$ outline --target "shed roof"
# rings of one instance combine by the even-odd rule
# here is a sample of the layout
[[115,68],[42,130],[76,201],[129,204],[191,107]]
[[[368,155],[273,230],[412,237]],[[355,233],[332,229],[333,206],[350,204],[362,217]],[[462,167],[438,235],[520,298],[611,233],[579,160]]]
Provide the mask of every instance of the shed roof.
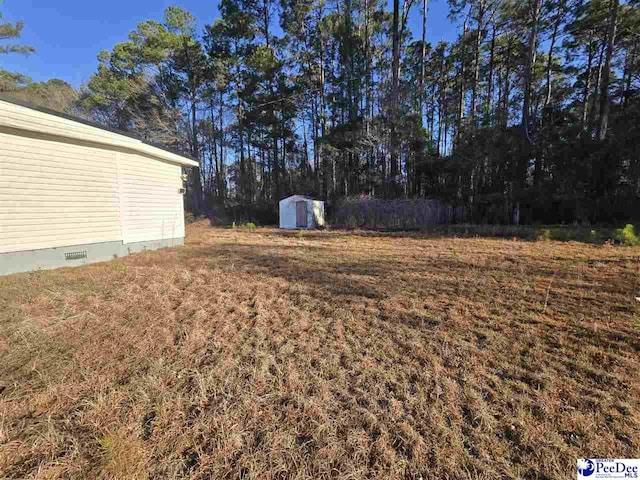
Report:
[[[126,143],[122,143],[118,141],[99,140],[93,139],[90,142],[130,149],[153,157],[162,160],[188,167],[195,167],[199,166],[199,161],[191,157],[177,152],[163,146],[157,145],[131,133],[104,126],[85,119],[19,100],[6,93],[0,93],[0,101],[37,111],[75,122],[112,133],[120,136],[127,137]],[[37,129],[31,129],[20,125],[12,124],[11,119],[0,116],[0,126],[46,134],[48,133],[44,127]],[[69,132],[65,137],[78,140],[87,140]],[[131,139],[135,140],[133,143]]]
[[301,198],[306,200],[319,201],[319,199],[317,199],[304,195],[292,195],[279,200],[281,201],[286,200],[292,198]]

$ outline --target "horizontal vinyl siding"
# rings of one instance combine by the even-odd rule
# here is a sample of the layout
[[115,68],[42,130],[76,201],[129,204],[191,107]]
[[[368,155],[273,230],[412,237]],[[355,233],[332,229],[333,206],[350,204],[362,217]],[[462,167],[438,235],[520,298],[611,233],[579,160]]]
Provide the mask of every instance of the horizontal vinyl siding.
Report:
[[139,153],[145,155],[174,164],[192,167],[198,167],[198,162],[185,157],[148,144],[137,138],[131,137],[123,133],[119,133],[83,123],[82,121],[64,118],[59,116],[12,103],[0,100],[0,127],[6,129],[16,129],[24,131],[26,136],[42,135],[64,137],[66,142],[70,138],[77,142],[90,142],[103,144],[106,149],[115,147],[130,149]]
[[95,127],[35,110],[25,107],[4,102],[0,102],[0,117],[4,120],[6,124],[16,128],[21,128],[29,130],[44,131],[52,135],[58,135],[63,136],[71,134],[75,135],[89,141],[100,141],[117,139],[120,142],[126,144],[135,144],[140,143],[138,140]]
[[51,218],[57,220],[74,219],[80,216],[86,217],[90,214],[105,214],[118,215],[120,211],[116,208],[91,208],[88,205],[83,207],[73,207],[65,208],[65,212],[49,207],[39,207],[29,206],[28,210],[24,212],[16,212],[0,213],[0,221],[5,221],[9,222],[15,219],[21,219],[26,224],[30,222],[41,222],[43,215]]
[[121,240],[116,155],[113,151],[61,142],[0,133],[0,253]]
[[118,147],[138,149],[142,144],[138,140],[10,103],[0,102],[0,235],[0,253],[116,241],[128,243],[184,237],[183,195],[178,191],[182,187],[180,157],[168,159],[171,163],[159,160],[153,152],[130,153]]
[[124,242],[128,243],[184,237],[183,195],[178,192],[182,185],[181,175],[182,171],[180,166],[159,161],[135,154],[119,153],[119,162],[121,205],[121,216]]

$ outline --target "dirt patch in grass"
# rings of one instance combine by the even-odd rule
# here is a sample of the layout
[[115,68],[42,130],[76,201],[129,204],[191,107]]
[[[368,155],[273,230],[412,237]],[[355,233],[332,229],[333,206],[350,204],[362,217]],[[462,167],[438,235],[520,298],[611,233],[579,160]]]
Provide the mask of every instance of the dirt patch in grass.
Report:
[[283,232],[267,229],[251,231],[211,228],[202,222],[189,225],[186,246],[84,267],[0,277],[0,478],[241,478],[245,479],[362,478],[574,478],[577,457],[637,457],[640,450],[640,334],[640,248],[615,248],[572,243],[471,239],[437,239],[330,232]]

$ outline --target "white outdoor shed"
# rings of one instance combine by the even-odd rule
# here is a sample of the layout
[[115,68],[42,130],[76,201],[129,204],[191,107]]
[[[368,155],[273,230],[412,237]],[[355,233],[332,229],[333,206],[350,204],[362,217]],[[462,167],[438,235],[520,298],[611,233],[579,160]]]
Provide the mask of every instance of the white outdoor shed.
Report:
[[284,199],[279,202],[279,227],[285,229],[311,229],[325,225],[324,212],[324,202],[306,196],[298,195],[294,195]]
[[183,201],[183,167],[198,167],[198,162],[147,143],[122,132],[106,129],[86,121],[0,96],[0,275],[37,269],[76,265],[113,259],[133,252],[182,244],[185,235]]

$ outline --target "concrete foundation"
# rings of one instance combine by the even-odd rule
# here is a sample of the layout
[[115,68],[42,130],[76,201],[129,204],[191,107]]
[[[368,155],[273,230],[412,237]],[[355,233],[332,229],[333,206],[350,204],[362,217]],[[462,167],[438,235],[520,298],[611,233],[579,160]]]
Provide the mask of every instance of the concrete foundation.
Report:
[[184,244],[184,238],[171,238],[173,239],[154,240],[124,244],[120,241],[114,242],[107,242],[34,250],[5,253],[0,254],[0,275],[6,275],[14,273],[63,267],[78,266],[103,261],[107,261],[138,252],[176,246]]

